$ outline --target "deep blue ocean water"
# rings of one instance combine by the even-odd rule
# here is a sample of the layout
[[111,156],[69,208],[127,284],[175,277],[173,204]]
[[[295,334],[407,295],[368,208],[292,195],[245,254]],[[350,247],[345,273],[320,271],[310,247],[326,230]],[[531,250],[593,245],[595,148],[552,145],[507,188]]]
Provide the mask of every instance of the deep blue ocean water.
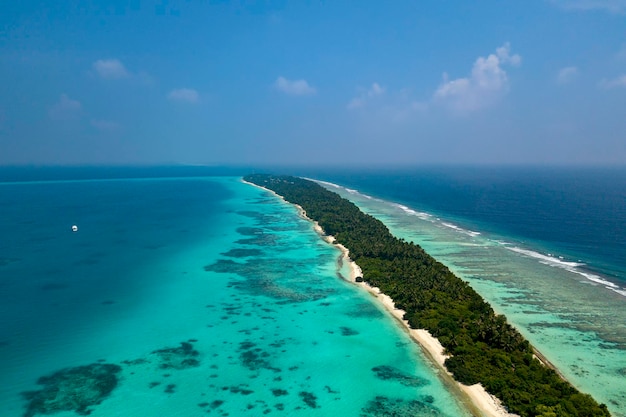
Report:
[[603,274],[626,286],[626,168],[618,168],[476,167],[432,167],[420,169],[385,171],[307,171],[302,173],[317,179],[333,182],[388,200],[407,205],[417,209],[460,221],[469,228],[516,238],[546,252],[554,252],[573,260],[582,260],[588,268]]

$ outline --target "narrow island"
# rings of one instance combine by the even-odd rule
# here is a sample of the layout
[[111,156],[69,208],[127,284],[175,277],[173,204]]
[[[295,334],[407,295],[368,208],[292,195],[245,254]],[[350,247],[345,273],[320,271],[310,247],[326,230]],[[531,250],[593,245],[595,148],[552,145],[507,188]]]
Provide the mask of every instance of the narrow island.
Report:
[[538,359],[538,354],[524,337],[508,323],[504,315],[496,315],[490,305],[464,281],[456,276],[445,266],[426,253],[419,245],[394,237],[382,222],[362,212],[356,205],[314,182],[296,177],[255,174],[246,176],[244,180],[274,192],[290,203],[300,206],[307,216],[318,223],[326,235],[333,235],[335,243],[349,250],[350,258],[361,268],[362,276],[355,279],[378,289],[392,300],[396,308],[405,312],[403,318],[413,330],[429,332],[443,346],[445,357],[443,364],[456,381],[466,386],[481,385],[489,393],[496,397],[507,411],[522,416],[558,417],[611,416],[606,405],[597,403],[590,395],[581,393],[555,371]]

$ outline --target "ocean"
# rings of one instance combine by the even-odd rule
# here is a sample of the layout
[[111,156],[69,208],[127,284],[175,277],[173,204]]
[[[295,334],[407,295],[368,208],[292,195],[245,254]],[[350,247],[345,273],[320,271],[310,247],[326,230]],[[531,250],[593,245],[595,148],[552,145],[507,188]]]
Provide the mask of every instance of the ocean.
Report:
[[[252,170],[198,167],[138,168],[0,168],[0,404],[3,416],[75,416],[77,412],[94,416],[293,415],[375,416],[379,415],[470,416],[467,407],[400,326],[366,293],[342,279],[349,274],[336,249],[324,243],[291,205],[260,189],[241,182],[241,176]],[[626,415],[626,169],[431,167],[411,170],[281,170],[316,179],[384,222],[395,235],[414,241],[469,283],[532,342],[575,386],[606,404],[614,416]]]
[[301,175],[316,179],[329,189],[356,203],[362,210],[383,221],[395,235],[415,242],[469,283],[500,313],[504,313],[529,341],[555,365],[563,375],[577,387],[607,405],[614,416],[626,416],[626,266],[626,170],[622,168],[576,168],[430,167],[412,170],[362,171],[302,171]]
[[263,190],[241,182],[238,170],[211,168],[112,168],[0,168],[0,408],[3,416],[155,416],[330,415],[353,416],[470,416],[466,406],[403,329],[368,293],[345,280],[348,272],[338,249],[325,243],[314,231],[312,223],[300,217],[295,208]]

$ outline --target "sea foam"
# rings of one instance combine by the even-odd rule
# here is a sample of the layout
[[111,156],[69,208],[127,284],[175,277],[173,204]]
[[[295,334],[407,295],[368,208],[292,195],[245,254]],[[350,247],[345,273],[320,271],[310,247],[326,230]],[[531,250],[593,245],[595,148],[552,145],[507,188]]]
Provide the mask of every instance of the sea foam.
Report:
[[[344,190],[349,193],[353,195],[357,195],[371,200],[375,198],[360,192],[357,190],[346,187],[330,182],[319,180],[303,177],[305,179],[324,185]],[[382,200],[375,199],[375,200],[382,201]]]
[[316,182],[320,184],[326,185],[329,186],[336,188],[340,188],[338,189],[344,188],[337,184],[330,182],[319,180],[303,177],[305,179]]
[[464,229],[456,225],[450,223],[444,222],[440,223],[444,226],[473,237],[477,236],[481,234],[480,232]]
[[432,216],[433,215],[423,212],[419,212],[412,209],[404,205],[396,203],[393,203],[393,205],[399,208],[407,214],[411,215],[416,216],[424,220],[431,220]]
[[622,295],[626,296],[626,291],[621,290],[619,286],[597,275],[579,269],[579,267],[585,266],[585,264],[578,262],[564,261],[562,257],[555,257],[550,254],[544,254],[534,251],[513,246],[503,246],[508,250],[533,258],[538,259],[540,263],[547,265],[564,269],[570,272],[584,277],[588,280],[595,283],[603,285],[608,289],[612,290]]

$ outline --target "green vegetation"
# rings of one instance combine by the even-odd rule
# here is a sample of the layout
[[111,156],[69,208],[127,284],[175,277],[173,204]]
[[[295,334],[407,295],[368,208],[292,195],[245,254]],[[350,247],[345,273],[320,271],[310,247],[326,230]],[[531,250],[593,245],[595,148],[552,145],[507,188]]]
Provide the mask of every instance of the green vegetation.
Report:
[[487,391],[499,398],[509,411],[524,416],[560,417],[569,416],[610,416],[605,404],[600,405],[588,395],[581,393],[534,357],[532,347],[507,321],[504,316],[495,314],[491,307],[466,283],[429,255],[418,245],[394,237],[382,222],[360,211],[354,204],[314,182],[293,177],[261,175],[248,175],[245,180],[275,191],[289,202],[302,206],[309,217],[317,221],[325,232],[349,249],[351,258],[362,268],[364,281],[379,288],[394,300],[397,307],[406,311],[405,318],[413,328],[425,328],[439,340],[451,356],[444,364],[459,382],[469,385],[481,383]]

